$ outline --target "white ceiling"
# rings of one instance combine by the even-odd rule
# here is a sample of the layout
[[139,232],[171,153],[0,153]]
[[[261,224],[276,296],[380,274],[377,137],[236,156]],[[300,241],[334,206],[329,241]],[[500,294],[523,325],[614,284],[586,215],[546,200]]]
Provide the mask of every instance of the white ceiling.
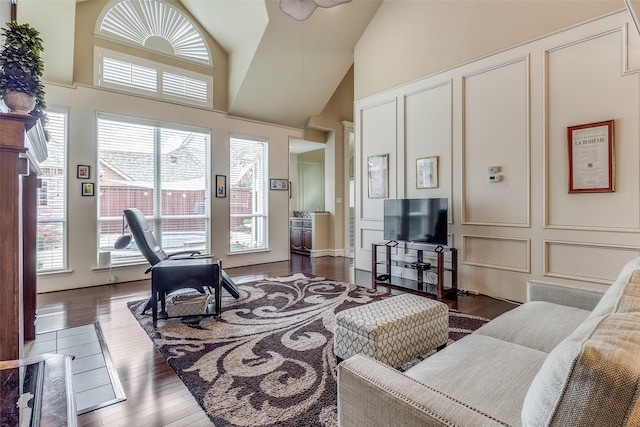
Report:
[[381,0],[357,0],[329,9],[318,8],[308,20],[299,22],[280,12],[278,0],[182,0],[183,4],[202,26],[229,53],[229,114],[296,127],[304,127],[309,117],[320,114],[353,63],[353,48],[381,3]]
[[[227,51],[229,73],[228,114],[302,129],[310,117],[320,114],[353,63],[353,48],[381,4],[382,0],[357,0],[329,9],[317,8],[307,21],[297,22],[280,11],[278,0],[181,0],[183,4],[199,23]],[[43,56],[46,65],[45,78],[53,82],[73,84],[73,33],[75,18],[75,3],[88,0],[18,0],[18,21],[28,22],[38,30],[46,41]]]

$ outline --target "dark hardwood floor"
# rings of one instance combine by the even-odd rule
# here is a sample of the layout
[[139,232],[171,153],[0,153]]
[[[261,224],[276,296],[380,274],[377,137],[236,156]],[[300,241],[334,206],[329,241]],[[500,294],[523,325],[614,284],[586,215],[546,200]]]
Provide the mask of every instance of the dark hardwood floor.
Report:
[[[38,316],[37,331],[42,332],[99,322],[103,332],[111,355],[127,397],[126,401],[81,415],[78,419],[78,426],[207,426],[212,425],[191,394],[155,347],[127,308],[127,301],[149,298],[150,282],[146,280],[43,294],[37,296]],[[234,280],[239,283],[275,276],[285,276],[293,273],[302,272],[370,287],[370,274],[366,272],[354,272],[350,258],[334,257],[310,258],[293,254],[291,261],[225,269]],[[465,295],[447,303],[462,312],[492,318],[514,307],[512,303],[483,296]]]

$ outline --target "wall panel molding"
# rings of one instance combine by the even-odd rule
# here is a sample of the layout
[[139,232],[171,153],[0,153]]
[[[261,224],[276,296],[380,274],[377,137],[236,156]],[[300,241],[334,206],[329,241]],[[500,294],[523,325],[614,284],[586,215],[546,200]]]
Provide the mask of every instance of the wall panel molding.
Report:
[[[403,94],[404,113],[402,117],[404,132],[404,159],[402,175],[404,179],[404,198],[445,197],[449,199],[449,224],[453,219],[453,152],[453,79],[448,79],[443,81],[435,81],[426,87],[412,90]],[[438,180],[439,184],[437,188],[423,189],[416,188],[417,175],[416,170],[416,158],[438,156]]]
[[397,121],[398,99],[394,97],[368,106],[360,110],[361,135],[362,140],[357,149],[357,162],[356,173],[360,178],[357,193],[360,197],[356,197],[359,217],[362,220],[380,220],[383,207],[383,199],[369,199],[368,194],[368,179],[367,160],[369,156],[375,155],[388,154],[387,176],[388,198],[395,198],[396,194],[398,146],[397,135]]
[[[543,52],[544,71],[543,76],[544,139],[543,148],[543,225],[546,229],[640,233],[640,189],[637,172],[640,168],[640,151],[637,144],[627,145],[623,141],[638,141],[640,133],[638,126],[640,114],[638,102],[640,94],[637,72],[629,69],[629,53],[634,52],[633,57],[640,56],[640,35],[629,35],[626,23],[607,28],[547,47]],[[614,119],[614,154],[616,191],[611,193],[568,194],[567,127]],[[609,215],[602,215],[595,206],[607,206]],[[631,118],[635,126],[628,126]],[[593,99],[602,99],[594,103]]]
[[[512,227],[530,227],[530,202],[531,194],[530,171],[530,73],[529,56],[525,55],[463,74],[462,81],[462,223],[466,225],[490,225]],[[488,166],[498,166],[500,181],[489,182]]]
[[462,241],[462,249],[461,264],[526,273],[531,273],[530,261],[531,257],[531,240],[527,238],[515,238],[473,235],[467,235],[463,234],[461,237]]
[[[356,144],[367,151],[373,137],[376,151],[385,146],[396,152],[394,177],[397,181],[389,198],[412,197],[450,197],[449,231],[452,246],[458,246],[462,280],[468,281],[480,292],[521,301],[526,297],[525,280],[549,280],[571,286],[590,288],[605,288],[630,258],[640,255],[640,172],[640,38],[626,11],[615,12],[411,82],[356,101]],[[567,127],[606,120],[615,120],[614,141],[616,172],[615,192],[570,194],[567,187],[568,167]],[[356,204],[357,243],[355,256],[356,268],[370,270],[371,256],[369,243],[383,238],[382,203],[362,205],[359,199]],[[440,170],[440,181],[450,180],[448,188],[414,189],[415,158],[439,155],[451,153],[450,173]],[[385,124],[388,136],[380,136],[380,124],[368,113],[390,102],[395,102],[395,122]],[[488,166],[499,166],[504,177],[497,183],[488,183]],[[361,169],[357,174],[360,194],[366,196],[366,175]],[[441,137],[450,125],[450,139]]]
[[640,256],[640,247],[580,242],[553,240],[543,240],[544,276],[582,281],[601,284],[610,284],[615,280],[621,269],[632,258]]
[[361,245],[359,249],[365,252],[371,252],[371,244],[383,241],[383,229],[374,229],[362,228],[360,231],[361,240],[360,238]]

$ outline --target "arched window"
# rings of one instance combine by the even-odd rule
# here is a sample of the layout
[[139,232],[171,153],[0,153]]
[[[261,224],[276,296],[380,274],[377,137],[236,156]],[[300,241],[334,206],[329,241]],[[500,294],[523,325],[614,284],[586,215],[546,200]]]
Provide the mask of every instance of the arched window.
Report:
[[[208,48],[200,32],[186,16],[175,7],[161,0],[119,0],[110,2],[102,12],[96,23],[95,34],[118,42],[161,53],[179,59],[198,63],[205,66],[213,66]],[[213,77],[210,73],[204,74],[96,46],[94,50],[94,85],[105,88],[175,102],[209,108],[213,108]]]
[[122,0],[110,3],[103,11],[96,24],[95,33],[101,36],[158,52],[178,57],[182,59],[208,65],[212,65],[208,48],[200,31],[183,13],[173,6],[160,0]]

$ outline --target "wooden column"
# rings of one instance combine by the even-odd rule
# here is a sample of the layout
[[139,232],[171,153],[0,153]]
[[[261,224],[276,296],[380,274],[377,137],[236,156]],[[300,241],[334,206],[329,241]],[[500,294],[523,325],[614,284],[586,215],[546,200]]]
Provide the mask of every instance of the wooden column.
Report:
[[22,358],[23,338],[22,280],[22,225],[21,202],[21,182],[20,175],[28,172],[28,160],[19,156],[27,150],[24,146],[25,130],[35,124],[35,119],[30,115],[0,114],[0,360],[9,360]]

